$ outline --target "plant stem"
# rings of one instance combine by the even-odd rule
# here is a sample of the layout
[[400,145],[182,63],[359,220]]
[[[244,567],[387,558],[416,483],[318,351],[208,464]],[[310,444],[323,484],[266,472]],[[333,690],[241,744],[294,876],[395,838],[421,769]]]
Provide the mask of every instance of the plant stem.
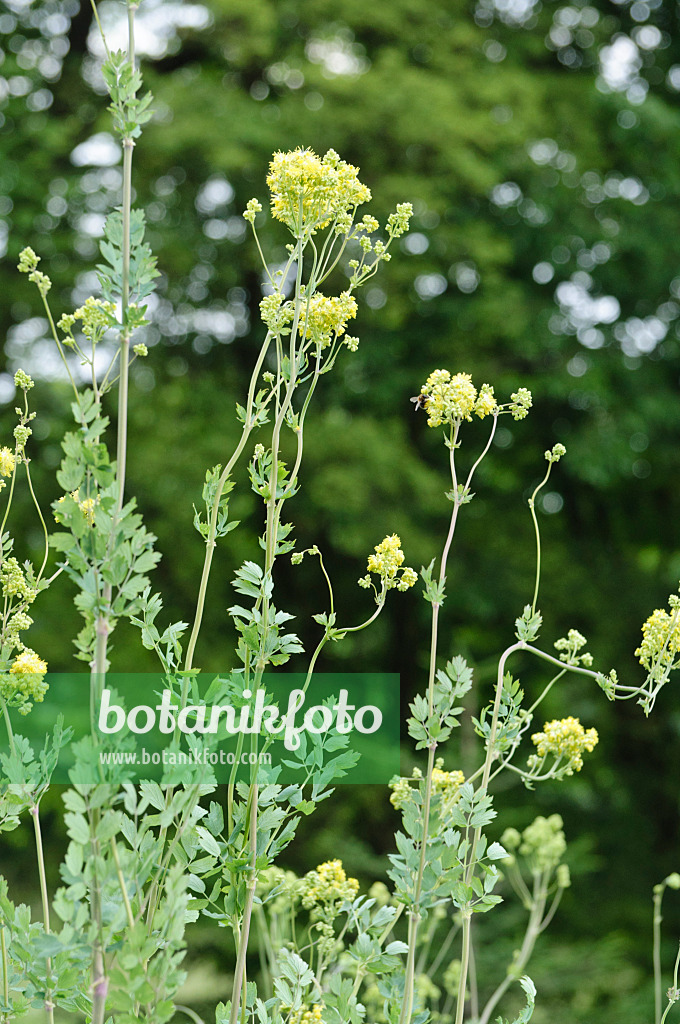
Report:
[[[7,950],[4,926],[0,926],[0,945],[2,957],[3,975],[3,1000],[6,1007],[9,1007],[9,990],[8,961]],[[7,1021],[7,1017],[3,1014],[3,1021]]]
[[44,572],[47,562],[49,554],[49,539],[48,532],[42,512],[33,488],[28,462],[24,456],[24,464],[30,493],[39,518],[42,526],[45,544],[45,551],[40,569],[36,578],[36,582],[40,581]]
[[183,1013],[187,1016],[196,1024],[205,1024],[201,1017],[188,1007],[180,1004],[176,1004],[175,1009]]
[[[680,966],[680,950],[679,948],[674,967],[673,989],[669,991],[669,1002],[659,1024],[664,1024],[667,1016],[671,1008],[678,999],[678,973]],[[673,997],[671,997],[671,992],[673,993]]]
[[[39,875],[39,880],[42,903],[44,930],[46,935],[50,935],[49,899],[47,889],[43,844],[39,816],[39,808],[37,804],[29,809],[33,819]],[[54,1007],[48,981],[46,982],[45,1007],[48,1024],[54,1024]],[[52,968],[51,958],[47,957],[46,962],[46,977],[50,977]]]
[[[479,792],[483,796],[487,791],[491,769],[491,765],[494,755],[494,747],[498,723],[505,667],[506,662],[511,653],[526,647],[524,641],[519,641],[504,652],[499,662],[496,686],[496,692],[491,725],[482,774],[482,779]],[[469,918],[466,925],[466,919],[464,915],[463,925],[461,969],[456,1012],[455,1024],[462,1024],[464,1014],[470,939]],[[476,848],[482,833],[481,827],[477,827],[474,832],[468,856],[468,864],[465,882],[469,886],[474,871]]]
[[60,342],[49,304],[45,295],[41,292],[42,301],[45,309],[53,338],[57,346],[58,351],[66,369],[75,397],[76,403],[79,403],[79,397],[77,388],[65,355],[61,342]]
[[253,406],[257,381],[263,363],[272,338],[269,332],[262,346],[250,381],[246,413],[246,419],[238,445],[222,473],[219,479],[214,502],[212,507],[204,560],[194,620],[185,658],[184,670],[190,670],[193,666],[193,660],[202,622],[208,583],[211,569],[213,555],[216,544],[216,535],[220,501],[224,488],[232,470],[243,450],[253,427]]
[[229,1024],[236,1024],[239,1013],[241,993],[245,973],[247,949],[254,897],[257,882],[256,871],[257,845],[257,812],[258,784],[254,782],[251,793],[251,805],[249,835],[249,842],[251,858],[251,874],[247,883],[246,894],[232,994]]
[[116,872],[118,879],[125,908],[128,922],[130,928],[134,927],[135,923],[121,866],[115,837],[111,838],[111,848],[116,868]]
[[654,887],[653,902],[653,960],[655,1003],[655,1014],[654,1018],[655,1024],[660,1024],[661,1016],[662,992],[661,959],[661,928],[662,918],[661,909],[665,885],[665,881]]
[[536,568],[535,585],[532,603],[532,614],[535,614],[540,581],[541,567],[541,542],[539,526],[535,510],[535,500],[537,495],[547,482],[552,468],[552,462],[549,462],[547,470],[543,479],[535,489],[531,497],[528,502],[534,526],[536,542]]
[[511,969],[492,995],[488,1001],[479,1019],[478,1024],[488,1024],[492,1012],[504,994],[513,982],[520,976],[532,954],[537,939],[542,929],[541,923],[547,896],[545,871],[534,874],[534,884],[530,915],[522,946],[513,961]]
[[[128,380],[130,332],[128,325],[130,292],[130,267],[131,245],[130,231],[132,192],[132,159],[134,140],[127,136],[123,141],[122,245],[121,306],[120,366],[116,455],[117,502],[113,517],[112,538],[124,504],[127,452]],[[95,874],[91,900],[92,917],[96,931],[92,960],[92,1024],[104,1024],[108,983],[104,953],[100,876]],[[92,708],[97,697],[101,697],[104,675],[108,667],[107,660],[108,637],[110,630],[109,614],[111,609],[112,585],[105,582],[102,595],[102,602],[96,624],[96,640],[93,664],[91,695]],[[136,3],[128,3],[128,61],[134,71],[134,17],[137,7]],[[99,844],[96,835],[100,814],[99,809],[93,809],[91,821],[93,854],[96,862],[100,855]]]
[[[409,950],[405,971],[404,995],[399,1024],[409,1024],[413,1009],[415,966],[415,950],[420,919],[418,906],[422,893],[422,885],[426,861],[432,790],[432,778],[437,744],[433,742],[428,751],[426,783],[423,807],[423,832],[418,869],[414,889],[414,910],[410,913],[409,932]],[[445,582],[447,562],[456,527],[459,508],[470,487],[475,471],[488,451],[493,439],[498,417],[494,416],[492,429],[484,449],[471,468],[461,494],[458,493],[458,480],[455,462],[455,454],[461,421],[456,422],[452,430],[449,444],[453,502],[453,508],[448,532],[441,559],[439,577],[440,587]],[[433,602],[428,687],[428,717],[433,715],[438,633],[439,603]],[[466,941],[464,919],[463,924],[463,942],[466,959],[465,976],[467,976],[467,952],[469,948],[469,928]]]
[[0,696],[0,700],[5,721],[11,753],[15,758],[17,753],[15,744],[13,731],[9,714],[6,702],[3,697]]

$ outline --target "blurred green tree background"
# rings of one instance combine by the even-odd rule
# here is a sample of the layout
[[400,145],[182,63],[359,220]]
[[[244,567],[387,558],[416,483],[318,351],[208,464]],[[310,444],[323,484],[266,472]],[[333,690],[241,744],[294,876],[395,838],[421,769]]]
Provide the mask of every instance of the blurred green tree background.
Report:
[[[233,404],[242,397],[258,341],[262,271],[241,212],[251,195],[266,203],[264,177],[272,152],[304,145],[323,153],[330,146],[359,167],[375,198],[370,211],[383,219],[398,201],[414,203],[413,230],[366,294],[356,326],[362,343],[322,388],[308,432],[295,527],[301,545],[320,544],[336,584],[338,606],[349,620],[369,599],[355,587],[371,548],[387,533],[399,532],[410,565],[427,564],[440,550],[447,514],[446,456],[409,402],[433,367],[470,372],[478,385],[488,380],[503,399],[520,385],[532,388],[535,406],[527,421],[501,428],[461,524],[449,575],[443,634],[449,655],[462,652],[476,667],[477,703],[488,701],[496,656],[513,635],[513,620],[532,595],[534,547],[526,500],[544,471],[543,451],[559,439],[568,448],[539,510],[546,551],[541,596],[545,637],[556,639],[572,626],[586,634],[598,666],[635,679],[640,623],[677,586],[680,569],[678,443],[680,436],[680,208],[680,43],[676,5],[667,0],[543,2],[539,0],[303,0],[142,0],[138,48],[157,111],[135,153],[135,190],[162,273],[145,339],[151,355],[132,369],[130,486],[165,555],[154,580],[173,619],[191,616],[203,552],[191,521],[206,467],[225,460],[236,432]],[[54,476],[69,415],[68,398],[36,296],[14,268],[19,250],[29,243],[43,258],[58,315],[98,292],[94,267],[104,216],[119,200],[121,155],[110,133],[99,74],[101,50],[89,3],[72,0],[7,0],[0,16],[0,244],[7,249],[0,271],[5,366],[0,381],[5,436],[12,422],[14,370],[21,365],[38,380],[33,469],[45,503],[60,496]],[[632,1024],[650,1016],[651,886],[678,866],[678,701],[669,685],[648,722],[634,705],[610,705],[591,686],[570,682],[552,696],[547,715],[575,714],[600,731],[601,743],[579,778],[529,794],[514,789],[502,795],[518,824],[557,809],[565,818],[575,880],[532,971],[542,997],[535,1021]],[[299,871],[335,854],[365,881],[382,874],[396,819],[384,792],[343,791],[313,820],[292,855]],[[396,596],[376,627],[327,655],[322,668],[399,670],[404,705],[422,682],[428,647],[426,603],[412,593]],[[232,601],[231,573],[257,546],[261,512],[242,478],[232,503],[242,524],[219,553],[198,660],[207,671],[228,668],[233,641],[225,609]],[[55,671],[73,666],[71,638],[78,628],[66,582],[42,601],[33,642]],[[319,609],[316,566],[281,566],[278,581],[308,643],[315,636],[304,620]],[[116,669],[154,668],[132,634],[121,629],[113,653]],[[519,917],[510,909],[493,916],[494,932],[510,953],[518,939]],[[40,544],[38,526],[27,504],[18,506],[14,524],[28,552]],[[123,45],[123,5],[105,0],[99,8],[113,45]],[[276,221],[260,229],[267,258],[280,263],[287,239]],[[480,929],[477,970],[500,980],[488,933]],[[447,755],[447,768],[464,766],[475,738],[468,730]],[[668,897],[665,961],[671,965],[680,918]],[[465,430],[462,458],[474,458],[487,429],[478,423]],[[515,669],[530,692],[541,682],[535,668],[517,661]],[[53,849],[63,845],[54,802]]]

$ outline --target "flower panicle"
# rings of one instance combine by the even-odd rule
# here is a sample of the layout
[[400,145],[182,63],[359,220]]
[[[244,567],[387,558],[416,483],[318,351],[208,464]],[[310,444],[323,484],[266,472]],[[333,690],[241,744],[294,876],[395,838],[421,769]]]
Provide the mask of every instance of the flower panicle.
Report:
[[452,426],[465,421],[471,421],[474,415],[482,419],[490,415],[497,416],[508,412],[516,421],[525,418],[532,404],[531,392],[525,388],[521,388],[510,396],[510,403],[499,404],[495,395],[493,386],[485,383],[478,389],[474,384],[470,374],[462,372],[451,374],[447,369],[437,369],[432,372],[420,389],[420,394],[417,398],[417,408],[424,408],[428,416],[428,427]]
[[391,589],[396,589],[403,592],[411,588],[417,581],[418,575],[412,568],[403,566],[405,556],[401,546],[401,541],[398,535],[394,534],[384,538],[374,549],[374,554],[370,555],[367,562],[367,574],[358,580],[358,585],[367,590],[374,585],[370,573],[378,576],[381,582],[381,590],[382,594]]
[[[270,190],[272,216],[286,224],[296,237],[305,232],[313,234],[339,218],[350,218],[356,208],[372,199],[370,189],[359,180],[358,169],[342,160],[334,150],[329,150],[321,159],[313,150],[299,147],[292,151],[275,153],[270,164],[267,184]],[[251,220],[259,210],[252,200],[246,208],[246,219]]]
[[529,769],[539,768],[545,759],[552,756],[558,761],[567,763],[559,768],[560,774],[571,775],[581,770],[583,763],[582,754],[586,751],[591,753],[599,739],[597,730],[593,728],[585,730],[578,718],[571,716],[564,719],[555,720],[545,723],[543,730],[532,735],[532,740],[538,751],[528,758]]

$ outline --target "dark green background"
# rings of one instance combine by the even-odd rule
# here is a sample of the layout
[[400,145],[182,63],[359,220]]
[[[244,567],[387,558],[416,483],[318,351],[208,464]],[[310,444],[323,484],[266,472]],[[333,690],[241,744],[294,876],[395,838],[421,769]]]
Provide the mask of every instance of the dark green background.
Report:
[[[165,555],[155,576],[170,620],[191,617],[203,550],[191,522],[206,466],[225,460],[236,435],[233,403],[242,397],[258,345],[260,278],[255,247],[237,218],[251,195],[266,203],[264,177],[271,152],[299,145],[334,149],[360,167],[382,219],[398,201],[413,201],[420,252],[400,251],[371,286],[356,322],[362,345],[324,381],[308,423],[301,493],[288,504],[301,547],[318,543],[334,580],[340,619],[349,623],[370,613],[370,599],[355,587],[369,551],[386,533],[399,532],[410,564],[417,567],[439,554],[446,527],[446,452],[409,402],[432,368],[444,366],[493,384],[502,399],[521,385],[533,390],[536,405],[527,421],[504,426],[477,477],[474,502],[464,509],[451,560],[442,625],[442,655],[463,654],[476,666],[475,703],[488,700],[496,656],[512,639],[514,618],[532,595],[534,537],[525,501],[543,472],[543,451],[559,439],[569,450],[550,483],[556,513],[539,510],[545,548],[541,597],[547,645],[573,626],[585,633],[599,668],[615,666],[627,684],[641,678],[634,655],[641,622],[677,585],[680,568],[678,473],[680,115],[676,89],[680,44],[675,5],[669,2],[539,4],[524,9],[439,1],[208,0],[209,26],[170,32],[168,48],[143,65],[160,116],[146,130],[135,153],[136,202],[148,209],[151,240],[162,272],[148,359],[132,375],[129,485]],[[514,787],[499,794],[503,823],[527,824],[537,811],[563,813],[575,880],[531,970],[541,995],[534,1021],[633,1024],[650,1017],[651,886],[678,866],[678,684],[668,684],[648,722],[634,704],[608,705],[599,691],[581,681],[565,683],[550,699],[546,717],[574,714],[600,731],[600,743],[579,777],[528,796]],[[92,217],[119,201],[111,169],[72,165],[72,149],[109,125],[88,44],[90,6],[70,0],[37,0],[24,12],[0,16],[5,76],[29,81],[4,103],[0,189],[10,242],[0,281],[8,373],[22,365],[39,377],[33,470],[46,503],[60,494],[53,476],[68,415],[66,390],[53,380],[39,321],[21,334],[15,325],[41,314],[37,295],[13,269],[21,247],[31,244],[53,278],[52,305],[58,315],[86,298],[96,249]],[[363,789],[325,804],[289,856],[301,872],[336,854],[364,881],[383,875],[396,819],[383,793]],[[414,591],[394,595],[374,628],[324,652],[323,670],[400,671],[404,698],[425,684],[428,607]],[[243,524],[218,551],[198,658],[206,672],[228,664],[234,638],[224,609],[234,601],[229,581],[243,558],[256,556],[262,511],[240,477],[231,506]],[[78,628],[66,581],[40,600],[31,642],[56,672],[73,669],[71,638]],[[276,583],[308,647],[319,635],[308,614],[323,610],[318,567],[309,559],[299,569],[281,563]],[[606,91],[598,68],[603,46],[657,27],[659,45],[639,50],[640,66],[629,93]],[[478,946],[478,970],[498,981],[504,966],[489,951],[493,936],[511,952],[520,936],[514,910],[492,914]],[[619,301],[617,323],[593,325],[587,301],[569,316],[567,283]],[[113,666],[120,671],[156,670],[129,628],[114,636]],[[38,524],[21,495],[12,522],[23,550],[39,550]],[[468,767],[476,753],[469,726],[445,754],[447,768]],[[208,210],[202,188],[211,178],[229,181],[233,201]],[[288,240],[276,222],[262,229],[264,251],[278,263]],[[484,424],[466,426],[460,462],[468,464],[485,440]],[[664,961],[671,965],[680,919],[669,896]],[[520,659],[512,667],[532,695],[544,676]],[[536,283],[532,268],[547,262],[555,273],[550,283]],[[331,75],[318,60],[343,57],[346,74]],[[221,310],[221,332],[195,311]],[[54,858],[64,842],[54,802]],[[6,393],[5,438],[10,438],[13,402]],[[662,341],[652,343],[658,320],[668,328]]]

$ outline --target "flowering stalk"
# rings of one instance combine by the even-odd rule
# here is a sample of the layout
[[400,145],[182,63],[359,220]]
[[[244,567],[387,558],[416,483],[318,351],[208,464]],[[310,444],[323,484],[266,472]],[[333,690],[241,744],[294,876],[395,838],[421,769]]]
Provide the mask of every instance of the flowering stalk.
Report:
[[[675,890],[680,889],[680,874],[673,872],[660,883],[654,886],[653,895],[653,960],[655,1003],[655,1024],[661,1024],[662,986],[661,955],[661,943],[662,903],[666,886]],[[673,985],[677,988],[677,962],[676,965],[676,977]]]
[[672,1006],[680,999],[680,989],[678,986],[678,976],[680,968],[680,948],[679,948],[674,965],[673,980],[673,986],[667,991],[668,1004],[659,1023],[664,1024]]
[[[124,504],[127,454],[129,357],[130,337],[130,271],[131,239],[130,228],[132,197],[132,159],[134,144],[131,130],[122,132],[123,162],[122,225],[122,260],[120,305],[121,327],[119,345],[119,377],[116,455],[116,476],[117,496],[110,539],[113,539]],[[96,870],[91,897],[91,907],[95,933],[92,964],[92,1024],[105,1024],[108,985],[102,931],[101,881]],[[101,695],[108,664],[107,654],[113,586],[110,582],[104,580],[100,608],[95,627],[95,646],[91,677],[91,697],[92,707]],[[138,4],[128,0],[128,35],[127,62],[133,73],[135,66],[134,17]],[[98,864],[101,852],[97,833],[100,820],[100,811],[97,806],[92,812],[91,822],[93,863]],[[95,386],[95,401],[99,397]],[[92,1],[97,18],[96,3]]]
[[535,501],[538,494],[547,483],[554,463],[558,462],[561,457],[567,452],[563,445],[558,443],[553,447],[552,451],[546,451],[545,456],[548,463],[547,469],[543,479],[536,487],[528,501],[535,532],[536,546],[536,569],[534,593],[531,608],[533,615],[536,611],[541,571],[541,542],[539,526],[535,509]]
[[[5,1006],[9,1007],[9,981],[8,970],[9,970],[5,932],[4,925],[0,927],[0,949],[2,961],[3,977],[3,999]],[[3,1014],[2,1020],[4,1024],[9,1020],[8,1016]]]
[[[42,904],[44,928],[46,936],[51,934],[50,929],[49,900],[47,889],[44,855],[41,830],[39,818],[39,807],[37,803],[30,808],[30,812],[33,819],[39,874],[39,879]],[[54,1024],[54,1006],[48,980],[45,993],[45,1007],[48,1024]],[[46,975],[49,980],[52,970],[52,962],[50,956],[46,960]],[[3,941],[4,939],[4,927],[3,929]]]
[[[531,956],[536,942],[545,924],[543,917],[547,900],[547,872],[534,873],[534,882],[532,894],[530,915],[525,934],[521,947],[514,957],[512,967],[487,1002],[477,1024],[489,1024],[491,1014],[504,994],[511,985],[521,974],[528,963]],[[562,890],[557,890],[560,895]]]
[[[476,388],[472,388],[466,375],[458,375],[453,384],[447,371],[435,371],[422,388],[429,425],[450,424],[450,432],[446,439],[449,455],[452,489],[450,495],[453,505],[448,532],[440,562],[438,585],[431,588],[432,613],[427,701],[429,718],[433,716],[437,657],[439,612],[443,601],[448,557],[453,540],[460,507],[469,500],[470,488],[476,470],[488,451],[495,435],[499,410],[494,399],[492,390],[485,385],[478,399]],[[422,835],[419,860],[414,887],[414,908],[409,914],[408,953],[405,969],[404,997],[398,1024],[409,1024],[413,1011],[416,947],[421,916],[418,907],[421,897],[426,862],[432,797],[432,782],[437,745],[434,740],[429,744],[422,815]],[[493,414],[493,424],[486,445],[470,470],[464,485],[459,487],[454,453],[459,446],[459,433],[463,419],[468,418],[473,409],[480,415]],[[458,394],[462,385],[463,395]]]

